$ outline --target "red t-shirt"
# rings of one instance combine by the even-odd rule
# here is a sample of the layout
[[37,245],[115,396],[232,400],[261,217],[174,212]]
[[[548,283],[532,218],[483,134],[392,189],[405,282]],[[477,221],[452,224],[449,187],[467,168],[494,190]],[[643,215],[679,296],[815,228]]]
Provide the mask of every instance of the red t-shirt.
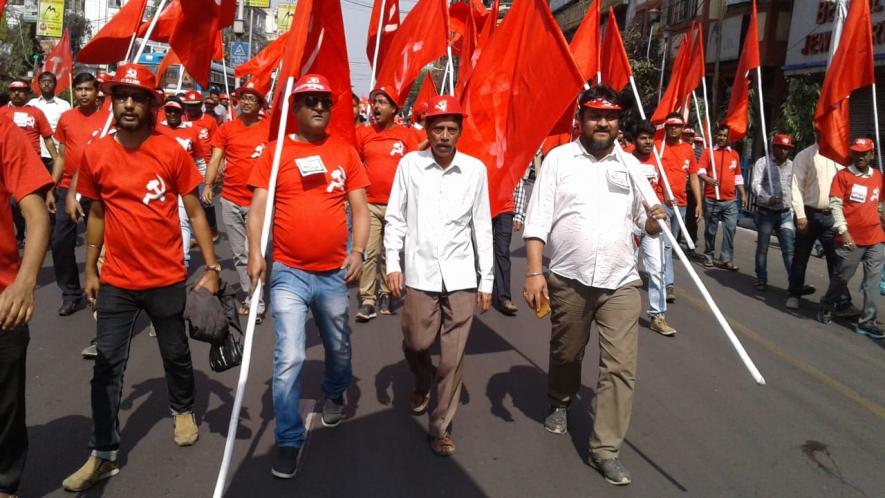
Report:
[[41,137],[51,137],[53,133],[52,129],[45,115],[40,109],[30,106],[17,107],[10,105],[8,106],[0,107],[0,115],[4,115],[14,122],[14,124],[24,131],[28,140],[39,155],[41,151],[40,142]]
[[362,160],[371,183],[367,189],[367,199],[369,203],[387,205],[393,181],[400,159],[407,153],[417,150],[419,143],[416,138],[416,134],[411,129],[401,125],[394,126],[387,130],[377,130],[374,125],[357,127],[357,149]]
[[221,125],[211,139],[211,147],[224,149],[226,164],[222,189],[222,197],[239,206],[248,207],[251,202],[251,192],[247,185],[252,171],[258,159],[262,154],[268,141],[269,131],[269,120],[258,121],[251,126],[247,126],[238,118]]
[[871,246],[885,241],[885,232],[882,227],[878,211],[878,204],[882,201],[881,197],[883,184],[883,178],[880,172],[874,168],[870,168],[871,175],[866,178],[857,175],[852,170],[857,171],[853,166],[838,171],[831,184],[830,197],[842,198],[843,204],[843,210],[849,234],[858,246]]
[[[192,123],[194,127],[198,129],[199,137],[202,147],[204,159],[208,165],[211,158],[212,152],[212,147],[211,140],[218,129],[218,124],[215,118],[205,113],[201,117],[193,121],[187,120],[187,122]],[[186,119],[186,115],[182,117]]]
[[[289,267],[316,272],[340,269],[346,257],[346,247],[348,235],[344,205],[348,192],[369,186],[369,179],[355,149],[347,143],[335,137],[329,137],[321,144],[295,142],[289,135],[283,146],[276,187],[273,233],[273,259]],[[249,179],[249,187],[268,189],[273,159],[273,154],[265,154],[258,162]],[[276,140],[267,145],[274,149]]]
[[178,196],[192,191],[200,185],[202,178],[192,160],[175,140],[155,131],[137,149],[126,149],[117,142],[114,135],[95,140],[84,152],[77,189],[85,197],[103,202],[105,211],[105,260],[99,277],[102,283],[129,290],[152,289],[171,285],[184,281],[187,275],[183,262],[183,250],[178,211]]
[[107,111],[98,110],[86,116],[79,107],[64,112],[60,118],[54,134],[55,139],[64,146],[64,170],[58,186],[62,188],[68,188],[74,174],[79,170],[85,148],[94,138],[99,136],[106,122],[108,115]]
[[26,137],[10,119],[0,115],[0,292],[6,289],[15,279],[20,262],[11,209],[9,208],[10,198],[21,199],[51,186],[53,182],[40,158],[39,152],[36,153],[28,147]]
[[179,144],[188,154],[195,163],[199,159],[204,156],[201,142],[199,138],[199,128],[194,128],[192,124],[183,122],[176,128],[172,128],[164,121],[157,127],[157,131],[176,140]]
[[[740,156],[730,147],[720,148],[714,147],[715,170],[716,174],[715,177],[719,183],[720,200],[725,201],[736,200],[735,190],[736,185],[743,185],[743,178],[741,174]],[[699,167],[706,170],[706,175],[712,178],[714,176],[710,162],[710,154],[709,150],[704,150]],[[705,188],[705,198],[716,200],[715,190],[713,186],[707,184]]]
[[640,162],[642,174],[648,179],[659,200],[663,203],[665,202],[665,195],[664,190],[656,160],[653,154],[649,154],[647,158],[643,160],[638,153],[634,150],[633,154]]
[[[678,206],[683,207],[687,206],[687,197],[688,193],[686,187],[689,175],[698,173],[699,167],[692,148],[689,144],[683,143],[676,144],[667,144],[663,148],[663,154],[661,158],[672,192]],[[656,143],[656,147],[660,152],[661,148],[661,143]]]

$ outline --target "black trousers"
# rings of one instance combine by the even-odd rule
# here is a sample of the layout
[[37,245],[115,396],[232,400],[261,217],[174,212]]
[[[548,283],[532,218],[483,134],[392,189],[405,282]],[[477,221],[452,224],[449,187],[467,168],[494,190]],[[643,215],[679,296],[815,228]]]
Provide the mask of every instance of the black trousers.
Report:
[[[690,184],[686,189],[687,195],[687,199],[686,214],[684,218],[684,222],[688,233],[682,233],[683,240],[687,240],[686,236],[691,238],[692,243],[696,245],[698,238],[698,227],[697,220],[694,215],[697,204],[691,190]],[[687,243],[685,245],[687,248]]]
[[16,494],[25,464],[28,447],[27,431],[25,417],[26,353],[29,340],[29,331],[27,325],[12,331],[0,331],[0,493]]
[[[55,193],[57,209],[55,215],[55,225],[52,232],[51,249],[54,270],[57,284],[62,293],[63,303],[77,302],[83,299],[84,295],[80,285],[79,272],[76,260],[75,253],[77,238],[77,223],[66,214],[64,207],[65,200],[68,192],[67,188],[56,188]],[[84,212],[88,214],[91,202],[83,197],[80,202]]]
[[[832,214],[826,214],[818,210],[805,206],[808,228],[805,233],[800,233],[797,229],[793,259],[789,274],[789,295],[799,297],[805,285],[805,276],[808,262],[816,240],[819,239],[823,246],[827,265],[828,276],[832,276],[837,267],[838,258],[835,251],[835,242],[836,232],[833,227],[834,221]],[[851,302],[850,293],[846,287],[843,294],[836,304],[838,308]]]
[[492,296],[492,305],[496,308],[502,306],[504,302],[511,300],[511,291],[510,278],[511,270],[510,249],[513,226],[513,213],[501,213],[492,219],[494,258],[494,280]]
[[114,460],[120,443],[118,428],[118,414],[121,400],[124,374],[129,355],[133,329],[139,310],[146,312],[154,327],[164,366],[168,397],[172,413],[191,413],[194,400],[194,378],[190,353],[183,317],[186,298],[185,282],[169,286],[141,291],[127,290],[102,284],[97,299],[97,354],[91,386],[93,421],[93,431],[90,447],[98,457]]

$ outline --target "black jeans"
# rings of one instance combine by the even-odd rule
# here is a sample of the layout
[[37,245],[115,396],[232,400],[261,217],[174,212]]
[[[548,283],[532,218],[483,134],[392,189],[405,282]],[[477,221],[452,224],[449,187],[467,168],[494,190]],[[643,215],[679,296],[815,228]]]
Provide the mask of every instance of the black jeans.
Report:
[[128,359],[133,329],[139,311],[145,311],[153,324],[163,361],[170,407],[173,413],[191,413],[194,400],[194,378],[190,353],[183,317],[186,298],[185,282],[165,287],[138,291],[121,289],[105,284],[101,285],[97,300],[97,351],[91,388],[93,419],[93,432],[90,444],[93,454],[106,459],[114,460],[120,443],[118,428],[118,413],[122,395],[123,377]]
[[492,219],[494,259],[494,279],[492,295],[492,305],[497,309],[505,302],[511,299],[511,291],[510,278],[511,270],[510,249],[513,226],[513,213],[501,213]]
[[16,494],[25,464],[28,447],[27,431],[25,417],[26,356],[29,339],[29,331],[27,325],[12,331],[0,331],[0,436],[0,493]]
[[[51,249],[53,260],[53,265],[57,284],[62,293],[63,303],[78,302],[83,299],[84,295],[80,285],[79,272],[76,260],[75,253],[77,238],[77,223],[67,215],[64,208],[65,200],[68,192],[67,188],[56,188],[55,193],[56,203],[55,224],[52,234]],[[91,202],[83,197],[80,202],[84,212],[88,214]]]
[[[838,258],[835,251],[835,237],[836,233],[833,227],[834,221],[832,214],[827,213],[805,206],[806,216],[809,225],[804,233],[797,231],[793,259],[789,274],[789,287],[788,291],[790,296],[800,297],[805,284],[805,277],[808,261],[815,242],[819,238],[824,249],[827,267],[827,271],[829,278],[836,271]],[[851,302],[851,296],[846,286],[843,294],[836,304],[838,308]]]
[[[684,217],[684,221],[687,233],[682,234],[683,241],[687,240],[688,237],[692,242],[696,247],[698,238],[698,224],[694,214],[697,206],[694,195],[693,194],[690,185],[686,186],[687,198],[686,214]],[[685,247],[688,247],[686,242]]]

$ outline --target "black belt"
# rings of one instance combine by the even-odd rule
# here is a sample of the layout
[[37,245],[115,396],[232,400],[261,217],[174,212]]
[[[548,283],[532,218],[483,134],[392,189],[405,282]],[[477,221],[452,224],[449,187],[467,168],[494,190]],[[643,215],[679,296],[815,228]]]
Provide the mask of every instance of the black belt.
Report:
[[805,205],[804,208],[806,211],[810,211],[816,213],[826,215],[830,215],[832,214],[832,210],[828,208],[826,209],[820,209]]
[[789,211],[791,210],[789,208],[779,209],[777,210],[762,206],[757,205],[757,209],[759,210],[763,210],[769,212],[773,214],[782,214]]

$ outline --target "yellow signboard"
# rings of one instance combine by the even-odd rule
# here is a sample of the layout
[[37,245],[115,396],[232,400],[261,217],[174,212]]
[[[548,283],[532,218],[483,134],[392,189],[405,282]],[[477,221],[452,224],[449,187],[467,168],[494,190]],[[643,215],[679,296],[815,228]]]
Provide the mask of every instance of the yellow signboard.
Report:
[[283,4],[279,5],[277,13],[277,23],[278,33],[284,33],[288,32],[291,26],[294,15],[296,5],[292,3],[290,4]]
[[64,15],[64,0],[40,0],[37,21],[37,36],[43,36],[60,38],[62,36]]
[[270,0],[246,0],[246,6],[260,8],[269,8],[270,6]]

